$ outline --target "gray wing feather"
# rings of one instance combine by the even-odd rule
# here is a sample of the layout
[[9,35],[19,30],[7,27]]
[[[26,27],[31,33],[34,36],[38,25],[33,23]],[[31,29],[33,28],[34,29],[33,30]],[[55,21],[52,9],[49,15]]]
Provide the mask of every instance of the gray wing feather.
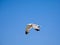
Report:
[[30,30],[32,27],[32,25],[27,25],[26,28],[25,34],[28,34]]

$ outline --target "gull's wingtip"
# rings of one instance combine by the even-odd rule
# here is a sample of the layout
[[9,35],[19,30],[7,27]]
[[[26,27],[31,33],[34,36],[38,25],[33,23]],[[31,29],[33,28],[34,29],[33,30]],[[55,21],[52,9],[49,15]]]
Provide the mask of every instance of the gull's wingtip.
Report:
[[26,32],[25,30],[25,34],[28,34],[27,30]]
[[40,29],[35,29],[36,31],[40,31]]

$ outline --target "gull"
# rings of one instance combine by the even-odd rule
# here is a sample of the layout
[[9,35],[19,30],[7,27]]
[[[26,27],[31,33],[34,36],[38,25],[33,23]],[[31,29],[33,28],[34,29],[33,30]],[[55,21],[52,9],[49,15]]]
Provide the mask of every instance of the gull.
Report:
[[37,31],[40,31],[40,26],[36,24],[27,24],[25,34],[28,34],[32,28]]

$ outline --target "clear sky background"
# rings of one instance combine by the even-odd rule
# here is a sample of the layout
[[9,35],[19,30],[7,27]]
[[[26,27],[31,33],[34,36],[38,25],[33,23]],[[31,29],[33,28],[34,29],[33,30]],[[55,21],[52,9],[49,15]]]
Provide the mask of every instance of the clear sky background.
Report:
[[[18,0],[20,1],[16,0],[0,0],[0,45],[60,45],[60,1],[58,0],[48,0],[50,1],[46,0]],[[25,28],[28,23],[35,23],[40,25],[41,27],[41,31],[37,32],[36,31],[32,29],[28,35],[25,35]]]

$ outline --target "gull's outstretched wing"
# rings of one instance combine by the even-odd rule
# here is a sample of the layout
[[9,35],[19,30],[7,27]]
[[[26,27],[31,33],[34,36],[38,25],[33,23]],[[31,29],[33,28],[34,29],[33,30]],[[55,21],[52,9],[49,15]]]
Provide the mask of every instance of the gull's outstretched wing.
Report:
[[30,25],[29,23],[26,27],[25,35],[26,33],[27,35],[32,27],[31,23]]
[[32,27],[37,31],[41,30],[40,29],[40,26],[36,24],[32,24]]

